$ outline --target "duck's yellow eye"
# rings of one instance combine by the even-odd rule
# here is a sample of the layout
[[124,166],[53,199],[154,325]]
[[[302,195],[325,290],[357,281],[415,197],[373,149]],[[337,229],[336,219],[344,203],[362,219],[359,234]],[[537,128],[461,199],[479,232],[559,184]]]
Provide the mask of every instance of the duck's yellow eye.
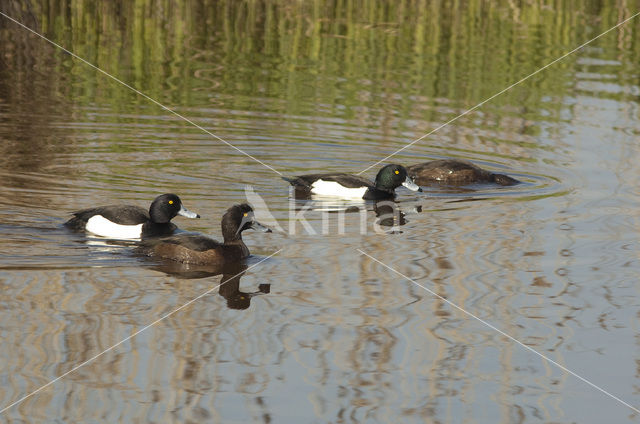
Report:
[[399,170],[396,170],[394,171],[397,176],[399,174]]
[[249,216],[248,215],[248,213],[246,212],[242,215],[245,217]]
[[168,202],[171,206],[174,202],[173,200],[169,200]]

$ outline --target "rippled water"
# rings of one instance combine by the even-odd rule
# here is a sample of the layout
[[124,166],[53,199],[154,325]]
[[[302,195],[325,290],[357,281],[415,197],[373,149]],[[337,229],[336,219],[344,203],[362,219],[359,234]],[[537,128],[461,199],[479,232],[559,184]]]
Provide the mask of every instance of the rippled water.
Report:
[[[323,213],[326,205],[294,200],[278,174],[0,17],[0,162],[0,306],[0,409],[5,407],[153,323],[143,331],[0,414],[4,422],[633,422],[635,411],[485,325],[491,325],[636,408],[640,407],[638,359],[638,202],[640,114],[636,40],[640,24],[633,21],[393,157],[392,162],[407,164],[448,157],[462,158],[524,181],[515,187],[426,188],[424,194],[398,189],[403,226],[376,232],[375,205],[364,203],[365,213],[346,213],[342,232],[338,213]],[[587,3],[579,19],[561,4],[557,10],[515,9],[507,4],[475,15],[473,1],[455,13],[417,3],[406,4],[407,25],[388,8],[362,5],[368,18],[356,19],[332,3],[318,2],[315,8],[287,2],[238,7],[227,1],[188,10],[139,1],[128,14],[78,1],[69,9],[53,7],[22,14],[10,1],[5,9],[68,47],[284,175],[329,171],[357,173],[635,12]],[[200,220],[175,219],[181,229],[219,236],[220,216],[233,203],[262,200],[282,230],[269,234],[246,232],[244,238],[253,255],[236,274],[214,275],[205,268],[177,268],[136,256],[131,245],[68,232],[62,225],[72,211],[100,204],[125,203],[147,206],[158,193],[179,193],[186,207],[203,215]],[[155,321],[209,290],[206,294],[160,322]],[[313,231],[290,219],[300,213]],[[477,320],[446,303],[444,298],[475,316]],[[378,167],[364,173],[372,179]]]

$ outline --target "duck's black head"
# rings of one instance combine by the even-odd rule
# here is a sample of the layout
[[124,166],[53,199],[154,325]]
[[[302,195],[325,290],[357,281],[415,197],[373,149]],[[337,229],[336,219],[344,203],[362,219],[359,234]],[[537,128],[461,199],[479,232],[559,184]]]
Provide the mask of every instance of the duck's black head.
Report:
[[383,167],[378,173],[375,180],[375,187],[381,190],[393,192],[399,186],[403,185],[413,191],[422,191],[420,187],[416,185],[408,175],[407,171],[403,166],[395,164],[391,164]]
[[168,223],[177,215],[181,215],[190,218],[201,218],[198,214],[189,211],[183,206],[179,197],[174,194],[164,194],[157,197],[152,203],[149,210],[149,214],[152,222],[160,224]]
[[245,203],[230,207],[223,216],[221,224],[222,228],[222,231],[225,242],[241,239],[241,232],[247,229],[252,229],[265,232],[272,232],[269,228],[261,224],[255,220],[254,212],[250,205]]

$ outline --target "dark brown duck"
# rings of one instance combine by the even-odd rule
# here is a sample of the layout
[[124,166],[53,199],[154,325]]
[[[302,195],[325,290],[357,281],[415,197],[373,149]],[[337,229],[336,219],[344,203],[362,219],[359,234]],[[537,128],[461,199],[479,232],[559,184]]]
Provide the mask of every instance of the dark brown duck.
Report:
[[494,173],[483,169],[468,161],[455,159],[441,159],[418,164],[407,167],[408,174],[413,179],[416,184],[421,185],[446,184],[453,185],[465,185],[475,183],[493,183],[505,186],[515,185],[521,182],[507,175]]
[[264,226],[255,220],[253,209],[247,204],[241,204],[230,207],[223,216],[221,223],[224,242],[220,242],[200,234],[179,234],[166,238],[143,241],[137,249],[138,253],[159,258],[177,261],[183,263],[205,265],[221,265],[239,261],[248,257],[250,253],[242,238],[242,232],[247,229],[252,229],[265,232],[272,232],[269,228]]

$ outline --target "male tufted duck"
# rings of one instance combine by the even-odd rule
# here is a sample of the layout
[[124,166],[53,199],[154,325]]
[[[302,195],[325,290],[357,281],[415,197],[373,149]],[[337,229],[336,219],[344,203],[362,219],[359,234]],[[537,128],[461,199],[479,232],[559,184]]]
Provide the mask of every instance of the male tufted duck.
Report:
[[391,164],[383,167],[378,173],[374,182],[360,176],[341,173],[314,174],[298,176],[293,178],[282,177],[295,187],[297,193],[304,195],[314,194],[356,199],[375,200],[389,199],[395,197],[395,189],[402,185],[414,191],[422,191],[407,174],[407,170],[402,165]]
[[74,217],[64,224],[71,229],[79,231],[87,231],[100,236],[121,239],[136,239],[146,237],[171,235],[178,227],[170,222],[177,214],[189,218],[199,218],[199,215],[185,209],[179,197],[174,194],[163,194],[155,199],[151,204],[148,212],[141,207],[128,205],[120,205],[104,206],[82,210],[73,213]]

